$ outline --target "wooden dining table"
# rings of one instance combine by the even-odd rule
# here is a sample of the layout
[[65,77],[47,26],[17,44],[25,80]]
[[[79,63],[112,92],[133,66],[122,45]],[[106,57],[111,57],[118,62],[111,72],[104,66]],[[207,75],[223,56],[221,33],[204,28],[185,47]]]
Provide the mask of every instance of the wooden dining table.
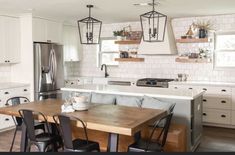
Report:
[[[118,147],[119,135],[123,135],[132,136],[138,137],[141,130],[149,124],[149,123],[157,120],[166,114],[166,111],[157,109],[149,109],[134,107],[121,106],[115,105],[110,105],[96,104],[89,107],[88,111],[77,111],[65,114],[67,115],[79,118],[85,122],[87,129],[95,130],[109,133],[108,146],[107,150],[111,152],[118,152]],[[66,101],[59,99],[46,99],[48,100],[36,101],[19,105],[0,108],[0,114],[15,116],[20,116],[18,112],[21,109],[26,109],[40,112],[44,114],[50,123],[54,123],[53,115],[61,114],[61,106]],[[26,127],[23,123],[22,127],[20,151],[25,152],[27,145],[27,132]],[[81,124],[77,123],[77,127],[79,128]]]

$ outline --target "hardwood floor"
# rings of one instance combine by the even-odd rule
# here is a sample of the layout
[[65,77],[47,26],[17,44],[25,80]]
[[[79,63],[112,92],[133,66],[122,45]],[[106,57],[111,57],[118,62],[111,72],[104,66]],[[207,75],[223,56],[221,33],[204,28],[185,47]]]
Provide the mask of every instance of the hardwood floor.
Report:
[[[201,143],[197,150],[197,152],[235,152],[235,129],[216,128],[214,127],[204,127],[203,134],[203,138]],[[9,130],[11,131],[8,131],[0,133],[0,152],[9,152],[9,150],[11,143],[13,135],[14,130]],[[13,149],[14,152],[18,152],[19,151],[20,143],[20,133],[19,131],[16,137],[16,141],[14,146]],[[31,150],[36,150],[34,149],[33,149]]]

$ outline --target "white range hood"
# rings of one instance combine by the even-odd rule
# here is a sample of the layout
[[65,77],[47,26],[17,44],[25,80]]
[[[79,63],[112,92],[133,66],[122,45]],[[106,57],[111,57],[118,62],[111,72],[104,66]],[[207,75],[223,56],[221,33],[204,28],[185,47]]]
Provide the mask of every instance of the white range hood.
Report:
[[177,49],[175,41],[175,39],[172,28],[170,21],[169,23],[168,21],[166,29],[164,42],[155,42],[149,43],[151,42],[145,42],[142,40],[139,46],[138,53],[138,54],[147,55],[172,55],[177,54]]

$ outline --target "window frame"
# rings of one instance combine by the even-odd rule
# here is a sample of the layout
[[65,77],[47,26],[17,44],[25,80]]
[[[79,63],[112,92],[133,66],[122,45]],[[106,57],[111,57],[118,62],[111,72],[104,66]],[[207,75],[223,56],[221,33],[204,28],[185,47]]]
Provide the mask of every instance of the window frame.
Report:
[[[114,37],[102,37],[101,39],[100,37],[100,42],[98,50],[98,66],[100,67],[102,64],[102,54],[119,54],[119,51],[102,51],[102,41],[105,40],[116,40],[116,38]],[[114,67],[119,65],[119,62],[116,63],[118,64],[105,64],[108,66],[114,66]]]
[[214,52],[213,57],[214,61],[213,61],[214,63],[213,64],[214,70],[233,70],[235,69],[235,65],[233,66],[218,66],[217,63],[218,65],[217,59],[218,53],[229,52],[234,52],[235,55],[235,49],[233,50],[217,49],[217,36],[220,35],[235,35],[235,31],[220,31],[215,33],[215,36],[214,41],[215,39],[214,47]]

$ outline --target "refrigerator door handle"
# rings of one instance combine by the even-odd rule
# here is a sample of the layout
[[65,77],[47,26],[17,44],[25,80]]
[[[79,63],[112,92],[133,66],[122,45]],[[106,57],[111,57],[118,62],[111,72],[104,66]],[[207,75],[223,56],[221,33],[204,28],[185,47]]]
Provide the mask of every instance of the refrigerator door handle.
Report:
[[[42,64],[41,66],[41,60],[39,59],[38,62],[39,63],[35,65],[37,65],[38,75],[38,79],[39,77],[38,82],[38,89],[40,89],[36,91],[42,90],[41,89],[41,85],[42,77],[42,66],[41,68]],[[36,44],[36,47],[37,53],[36,53],[38,58],[40,58],[41,58],[41,48],[40,44]]]
[[53,57],[53,52],[51,48],[50,52],[49,61],[49,71],[52,83],[53,83],[54,79],[54,72],[53,74],[54,70],[54,64],[53,60],[54,62]]
[[56,78],[57,80],[56,74],[57,76],[57,65],[56,54],[54,49],[52,49],[53,55],[53,65],[54,63],[53,67],[54,66],[53,73],[53,77],[54,77],[53,81],[54,83]]

